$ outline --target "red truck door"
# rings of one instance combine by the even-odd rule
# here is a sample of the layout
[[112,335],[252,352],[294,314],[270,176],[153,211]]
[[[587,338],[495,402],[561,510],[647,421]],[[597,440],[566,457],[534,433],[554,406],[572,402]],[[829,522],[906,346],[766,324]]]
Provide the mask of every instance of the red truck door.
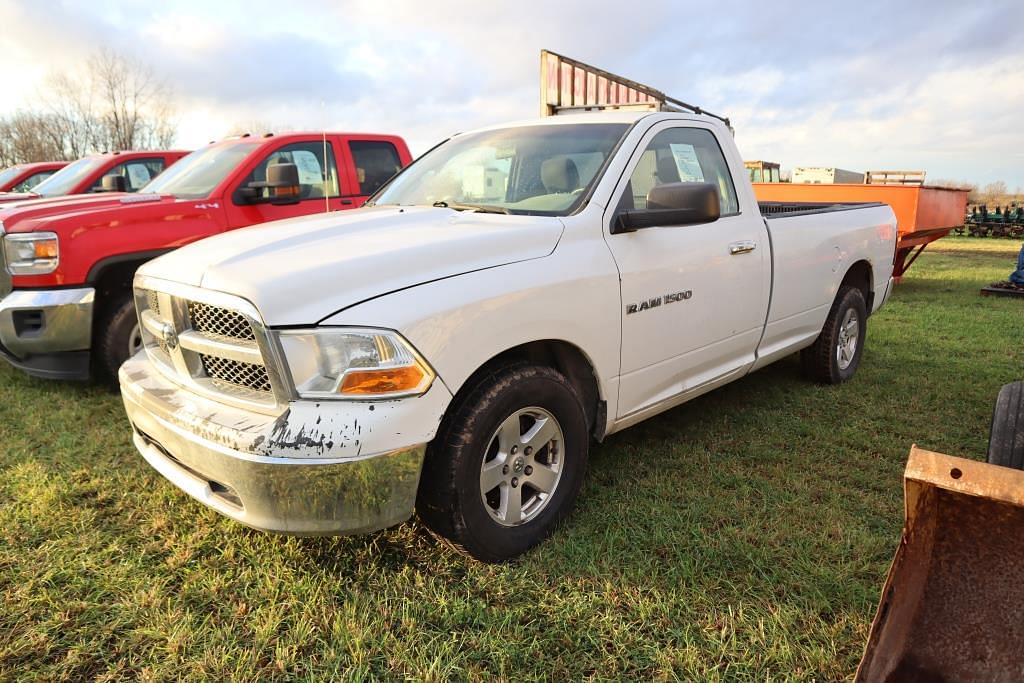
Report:
[[349,138],[345,143],[347,164],[351,174],[352,194],[347,198],[356,206],[360,206],[389,179],[403,167],[399,152],[395,145],[390,140]]
[[[348,176],[339,172],[336,141],[329,136],[325,145],[324,140],[310,140],[288,143],[264,153],[263,157],[248,175],[238,182],[226,199],[230,206],[229,215],[229,229],[265,222],[353,207],[353,202],[348,196]],[[301,192],[299,201],[289,204],[271,204],[270,190],[262,189],[256,198],[243,198],[239,191],[254,182],[266,181],[267,166],[276,163],[293,163],[298,168]]]

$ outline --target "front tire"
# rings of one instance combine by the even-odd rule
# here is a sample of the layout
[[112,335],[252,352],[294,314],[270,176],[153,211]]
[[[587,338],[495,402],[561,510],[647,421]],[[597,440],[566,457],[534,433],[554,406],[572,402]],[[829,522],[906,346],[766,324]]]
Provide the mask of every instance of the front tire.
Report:
[[581,401],[569,380],[552,368],[518,364],[485,375],[453,406],[427,452],[417,500],[417,512],[429,528],[472,557],[485,562],[501,562],[517,557],[545,539],[572,509],[581,487],[589,449],[589,437]]
[[867,333],[867,311],[863,293],[857,287],[843,286],[838,291],[821,333],[813,345],[801,352],[801,361],[805,374],[813,380],[827,384],[837,384],[850,380],[859,366]]
[[112,387],[116,387],[118,370],[125,361],[142,347],[141,336],[133,300],[130,295],[121,297],[112,302],[98,323],[95,332],[96,343],[93,356],[94,360],[94,376],[97,381]]
[[998,394],[993,412],[987,458],[988,463],[1018,469],[1024,469],[1024,381],[1018,381],[1003,386]]

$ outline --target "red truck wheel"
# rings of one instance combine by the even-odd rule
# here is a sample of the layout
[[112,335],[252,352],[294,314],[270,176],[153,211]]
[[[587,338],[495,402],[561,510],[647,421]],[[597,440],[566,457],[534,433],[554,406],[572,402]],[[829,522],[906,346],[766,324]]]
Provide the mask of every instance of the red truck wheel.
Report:
[[141,348],[141,338],[134,304],[130,295],[115,300],[107,309],[96,327],[96,340],[94,352],[94,376],[97,381],[113,386],[117,386],[117,374],[120,367],[127,359]]

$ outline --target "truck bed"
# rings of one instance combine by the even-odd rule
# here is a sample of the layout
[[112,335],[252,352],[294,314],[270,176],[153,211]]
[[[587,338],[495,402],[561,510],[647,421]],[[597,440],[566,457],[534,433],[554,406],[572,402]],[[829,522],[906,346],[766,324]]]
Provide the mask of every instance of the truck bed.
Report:
[[767,220],[784,216],[803,215],[827,213],[869,207],[882,206],[882,202],[784,202],[762,201],[757,203],[761,213]]

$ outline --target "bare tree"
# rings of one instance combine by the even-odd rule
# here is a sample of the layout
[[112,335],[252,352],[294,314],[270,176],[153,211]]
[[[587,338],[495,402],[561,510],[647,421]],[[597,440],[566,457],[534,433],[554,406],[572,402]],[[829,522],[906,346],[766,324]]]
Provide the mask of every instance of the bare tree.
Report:
[[[148,66],[103,48],[87,61],[80,73],[53,73],[46,81],[40,98],[44,111],[20,113],[0,121],[0,130],[4,139],[0,143],[0,159],[4,164],[55,159],[76,159],[95,151],[165,148],[172,145],[176,132],[170,88]],[[12,131],[17,131],[19,143],[11,142]],[[30,139],[36,139],[38,144],[29,144]]]
[[58,160],[67,158],[57,122],[52,115],[21,111],[0,120],[0,167],[31,161],[46,160]]
[[88,61],[89,83],[91,94],[98,102],[97,114],[103,137],[112,149],[124,150],[157,146],[173,137],[173,127],[170,111],[170,91],[165,82],[157,78],[150,67],[106,49],[102,49]]
[[65,73],[53,73],[47,78],[46,87],[41,98],[47,110],[51,123],[52,134],[60,137],[65,155],[69,158],[79,158],[90,151],[104,148],[92,90],[87,81],[84,82]]
[[936,187],[951,189],[968,190],[974,193],[977,189],[977,185],[966,181],[947,179],[937,179],[929,182],[928,185]]

